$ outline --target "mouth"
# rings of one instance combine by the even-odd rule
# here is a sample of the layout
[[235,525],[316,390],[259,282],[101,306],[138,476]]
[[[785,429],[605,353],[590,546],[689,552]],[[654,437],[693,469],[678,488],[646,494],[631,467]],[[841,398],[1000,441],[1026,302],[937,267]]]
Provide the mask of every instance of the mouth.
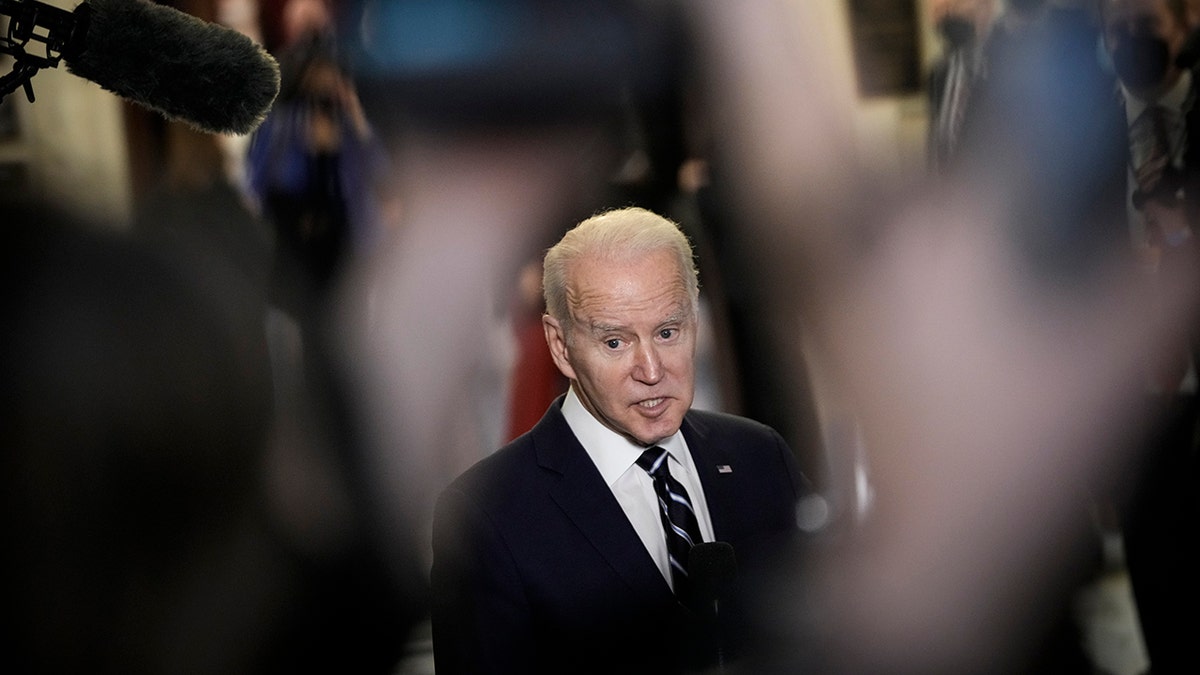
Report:
[[643,410],[649,412],[653,412],[660,409],[665,406],[667,399],[664,397],[659,397],[657,398],[649,399],[638,402],[637,406]]

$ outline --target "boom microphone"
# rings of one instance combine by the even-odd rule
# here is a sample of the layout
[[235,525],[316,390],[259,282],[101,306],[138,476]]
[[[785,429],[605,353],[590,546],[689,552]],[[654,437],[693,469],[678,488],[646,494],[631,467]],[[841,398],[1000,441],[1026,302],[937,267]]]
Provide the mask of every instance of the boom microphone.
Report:
[[[70,13],[30,0],[0,0],[0,7],[13,15],[12,22],[29,34],[42,16],[56,16],[52,28],[61,34],[42,40],[60,48],[69,72],[89,80],[114,94],[209,133],[247,133],[264,119],[280,88],[279,64],[264,49],[242,33],[200,19],[180,11],[143,0],[86,0]],[[9,36],[19,62],[24,54],[16,37]],[[36,65],[57,65],[56,58]],[[26,92],[31,95],[26,76]]]
[[180,11],[141,0],[88,0],[76,9],[90,8],[89,25],[82,49],[77,56],[64,55],[69,71],[90,80],[113,93],[207,131],[243,133],[253,129],[264,118],[278,92],[280,83],[278,63],[250,38],[234,30],[206,22]]

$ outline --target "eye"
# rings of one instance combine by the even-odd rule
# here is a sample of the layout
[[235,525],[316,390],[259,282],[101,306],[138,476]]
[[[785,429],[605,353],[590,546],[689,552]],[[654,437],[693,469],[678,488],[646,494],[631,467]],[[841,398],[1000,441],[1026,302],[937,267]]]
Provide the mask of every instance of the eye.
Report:
[[670,340],[678,334],[678,328],[666,328],[659,331],[659,337],[664,340]]
[[612,338],[605,340],[604,345],[610,349],[615,350],[619,348],[621,344],[620,340],[615,338]]

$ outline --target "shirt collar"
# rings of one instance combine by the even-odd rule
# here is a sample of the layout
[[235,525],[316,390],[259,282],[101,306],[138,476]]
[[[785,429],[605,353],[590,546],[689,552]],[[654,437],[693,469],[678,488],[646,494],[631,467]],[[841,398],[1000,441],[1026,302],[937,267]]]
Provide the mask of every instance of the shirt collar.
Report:
[[1163,95],[1155,100],[1143,100],[1131,94],[1122,86],[1126,108],[1127,119],[1131,126],[1145,110],[1152,104],[1160,105],[1170,111],[1180,113],[1187,101],[1192,82],[1192,74],[1190,70],[1184,70],[1175,85]]
[[[596,466],[607,485],[611,487],[636,461],[646,448],[633,442],[605,426],[584,407],[572,385],[566,396],[561,411],[569,426]],[[686,448],[681,433],[678,429],[674,434],[655,444],[668,450],[672,457],[686,465]]]

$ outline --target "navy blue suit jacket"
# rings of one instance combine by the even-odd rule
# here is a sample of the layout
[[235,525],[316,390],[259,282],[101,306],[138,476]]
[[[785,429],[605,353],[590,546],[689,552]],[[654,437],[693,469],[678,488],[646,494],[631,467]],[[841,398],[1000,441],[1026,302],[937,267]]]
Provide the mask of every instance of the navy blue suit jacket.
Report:
[[[445,490],[438,502],[434,521],[432,587],[433,637],[438,674],[477,673],[678,672],[703,663],[715,645],[697,645],[691,630],[693,614],[678,602],[610,490],[563,417],[561,396],[532,430],[469,469]],[[806,489],[793,455],[779,434],[765,425],[735,416],[692,410],[686,416],[681,428],[700,475],[716,539],[734,545],[740,583],[795,532],[795,504]]]

